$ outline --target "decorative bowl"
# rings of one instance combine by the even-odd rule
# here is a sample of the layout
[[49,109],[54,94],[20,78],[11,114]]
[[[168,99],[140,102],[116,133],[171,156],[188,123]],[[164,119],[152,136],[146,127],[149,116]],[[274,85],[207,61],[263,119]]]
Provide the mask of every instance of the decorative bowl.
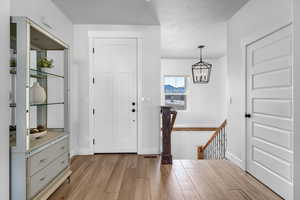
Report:
[[32,138],[37,139],[42,137],[47,134],[47,130],[46,130],[39,132],[35,133],[31,133],[30,136]]

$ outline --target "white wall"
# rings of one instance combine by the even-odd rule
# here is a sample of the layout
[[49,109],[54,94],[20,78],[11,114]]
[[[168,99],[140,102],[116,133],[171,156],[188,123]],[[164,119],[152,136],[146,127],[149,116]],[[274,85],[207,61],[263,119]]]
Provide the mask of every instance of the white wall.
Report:
[[[70,62],[72,59],[73,33],[73,25],[69,19],[59,10],[51,0],[11,0],[11,16],[25,16],[29,18],[47,30],[61,39],[70,46]],[[70,99],[70,120],[71,142],[71,155],[77,154],[77,137],[79,128],[78,111],[78,101],[75,97],[78,95],[78,91],[77,87],[79,78],[78,77],[78,69],[76,69],[76,65],[73,66],[71,62],[69,76],[70,74],[70,94],[73,98]],[[50,28],[44,25],[45,22],[53,28]]]
[[[227,87],[227,61],[226,57],[221,57],[223,58],[210,60],[208,61],[213,64],[210,82],[207,84],[194,84],[192,80],[192,75],[191,68],[192,64],[198,62],[198,59],[161,59],[162,66],[161,85],[162,95],[163,93],[163,79],[164,75],[183,75],[187,76],[187,110],[182,111],[178,111],[176,122],[177,125],[181,125],[208,126],[216,126],[221,125],[222,121],[226,119],[227,111],[227,99],[226,95]],[[164,96],[163,98],[163,94],[161,100],[163,105]]]
[[[11,0],[11,16],[24,16],[28,17],[36,23],[37,23],[41,26],[60,38],[70,45],[71,45],[73,41],[73,36],[72,38],[73,33],[72,24],[70,20],[61,12],[51,0]],[[43,21],[50,25],[53,29],[49,29],[47,26],[43,25]]]
[[[179,111],[176,119],[175,126],[218,127],[227,117],[227,59],[225,55],[223,58],[209,60],[213,65],[209,84],[193,84],[191,66],[200,60],[196,59],[161,59],[161,104],[164,105],[164,75],[183,75],[187,77],[187,110]],[[172,154],[175,159],[197,159],[197,147],[205,144],[209,139],[213,132],[193,132],[185,131],[175,132],[172,132]]]
[[229,130],[227,131],[228,135],[228,150],[241,164],[241,143],[242,145],[241,134],[245,132],[242,128],[242,120],[244,117],[244,108],[242,108],[243,95],[245,94],[245,88],[242,87],[242,77],[246,75],[242,73],[243,61],[241,43],[243,39],[252,35],[256,32],[275,27],[279,27],[290,22],[291,22],[291,11],[292,7],[291,0],[251,0],[228,21],[228,53],[227,51],[228,60],[229,91],[232,101],[228,108]]
[[[80,132],[78,140],[81,154],[88,154],[93,152],[92,143],[91,125],[90,124],[89,118],[92,113],[89,105],[90,99],[89,97],[90,93],[89,89],[91,84],[89,64],[89,44],[88,31],[128,31],[139,32],[143,36],[142,61],[142,83],[138,83],[142,85],[142,96],[147,100],[142,103],[142,112],[141,110],[142,120],[137,124],[142,127],[142,132],[138,134],[142,137],[142,144],[140,144],[142,148],[139,153],[145,154],[158,153],[159,151],[159,123],[160,89],[160,26],[134,26],[100,25],[74,25],[74,63],[79,69],[78,73],[80,74],[78,88],[79,86],[79,100],[80,104],[79,115],[80,124],[79,131]],[[97,114],[105,114],[98,111]]]
[[0,121],[0,177],[0,199],[5,200],[9,200],[9,134],[8,130],[9,120],[8,116],[9,116],[8,100],[9,88],[9,32],[10,0],[2,0],[0,8],[0,46],[0,86],[1,84],[0,93],[0,110],[1,114]]

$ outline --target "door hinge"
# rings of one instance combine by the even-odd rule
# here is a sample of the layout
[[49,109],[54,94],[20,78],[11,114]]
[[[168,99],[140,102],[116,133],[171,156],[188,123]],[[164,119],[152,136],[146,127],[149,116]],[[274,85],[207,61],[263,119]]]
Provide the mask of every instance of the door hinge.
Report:
[[95,78],[93,76],[93,84],[95,84]]
[[95,139],[93,139],[93,145],[95,145]]
[[93,55],[95,53],[95,49],[93,47]]
[[93,109],[93,115],[95,115],[95,109]]

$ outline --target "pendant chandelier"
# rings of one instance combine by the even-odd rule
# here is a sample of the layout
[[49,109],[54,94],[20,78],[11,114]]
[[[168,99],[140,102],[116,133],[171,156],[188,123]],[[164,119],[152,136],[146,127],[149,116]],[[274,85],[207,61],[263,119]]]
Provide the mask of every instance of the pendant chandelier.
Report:
[[200,50],[200,61],[191,66],[193,67],[192,68],[193,82],[197,84],[206,84],[209,82],[210,78],[211,71],[212,65],[213,64],[208,63],[203,61],[202,55],[202,51],[205,46],[203,45],[198,46],[198,47]]

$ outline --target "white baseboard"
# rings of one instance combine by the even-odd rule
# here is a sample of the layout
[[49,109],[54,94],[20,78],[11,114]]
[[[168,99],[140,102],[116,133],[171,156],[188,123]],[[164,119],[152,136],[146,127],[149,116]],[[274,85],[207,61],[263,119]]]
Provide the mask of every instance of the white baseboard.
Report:
[[79,154],[75,154],[77,155],[70,155],[70,160],[72,161],[73,158]]
[[233,154],[229,152],[226,152],[226,158],[239,167],[243,169],[243,167],[242,160]]
[[92,155],[95,153],[89,148],[81,148],[80,150],[79,148],[78,155]]
[[145,155],[156,154],[160,154],[160,152],[158,148],[144,148],[138,151],[139,156],[140,155]]
[[[138,153],[140,155],[160,154],[160,151],[156,148],[145,148],[141,149]],[[89,148],[82,148],[77,151],[79,152],[75,152],[78,154],[73,154],[73,152],[70,154],[73,155],[71,154],[76,155],[92,155],[95,153]]]
[[71,150],[70,153],[70,157],[72,158],[74,156],[78,155],[78,152],[73,150]]

